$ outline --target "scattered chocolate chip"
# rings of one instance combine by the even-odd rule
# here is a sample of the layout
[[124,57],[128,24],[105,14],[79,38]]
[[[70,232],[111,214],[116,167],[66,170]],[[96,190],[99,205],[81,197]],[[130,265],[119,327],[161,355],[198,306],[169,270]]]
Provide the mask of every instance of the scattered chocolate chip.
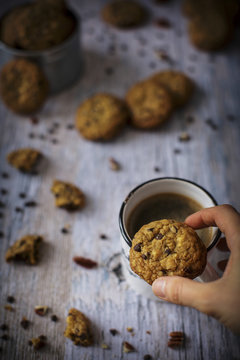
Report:
[[17,207],[16,206],[15,211],[21,213],[19,212],[23,212],[23,209],[19,207]]
[[31,340],[29,340],[28,343],[29,346],[32,346],[33,344]]
[[5,205],[1,200],[0,202],[0,208],[4,208],[5,206]]
[[30,120],[33,125],[39,124],[38,123],[39,121],[37,117],[31,117]]
[[106,67],[105,70],[105,74],[108,75],[112,75],[114,73],[114,69],[111,67]]
[[91,269],[97,267],[98,263],[88,258],[80,257],[81,256],[77,256],[73,258],[73,260],[76,264],[88,269]]
[[118,330],[114,329],[110,329],[109,331],[113,337],[114,336],[115,336],[119,334]]
[[100,239],[105,240],[109,239],[108,238],[107,235],[103,234],[100,234]]
[[150,354],[146,354],[145,356],[144,354],[143,360],[152,360],[153,359],[151,355]]
[[110,46],[109,44],[108,51],[110,55],[114,55],[116,50],[116,48],[114,44],[111,44]]
[[171,25],[170,21],[166,18],[159,18],[155,20],[155,24],[157,27],[164,28],[166,29],[171,27]]
[[4,333],[1,337],[1,339],[6,341],[9,340],[9,335],[5,334]]
[[22,198],[26,198],[26,194],[22,192],[23,193],[19,193],[19,197]]
[[233,122],[235,120],[235,116],[231,114],[227,115],[227,120],[231,122]]
[[171,58],[169,56],[165,51],[156,49],[155,51],[154,51],[156,55],[159,59],[167,62],[171,62]]
[[133,249],[137,252],[141,252],[141,247],[142,243],[139,243],[135,245]]
[[66,234],[68,234],[68,229],[66,229],[65,227],[61,229],[61,233]]
[[1,190],[1,194],[4,195],[5,195],[9,192],[5,189],[3,187]]
[[141,257],[145,260],[147,260],[147,256],[144,254],[142,254]]
[[57,128],[61,125],[57,122],[54,122],[53,125],[54,128]]
[[151,335],[151,331],[147,330],[146,333],[147,334]]
[[160,172],[160,168],[156,166],[154,168],[155,173],[156,172]]
[[186,132],[185,132],[181,133],[181,134],[178,139],[180,140],[178,141],[185,142],[186,142],[190,140],[191,139],[190,135]]
[[39,137],[39,139],[44,140],[46,139],[46,136],[44,134],[40,134]]
[[57,144],[58,142],[58,140],[54,138],[55,139],[53,139],[50,141],[54,144]]
[[0,214],[0,218],[3,218],[4,215],[1,211]]
[[8,325],[4,323],[0,325],[0,329],[3,331],[7,331],[8,329]]
[[207,118],[205,122],[211,129],[216,130],[218,129],[218,127],[211,118],[208,118],[208,120]]
[[175,154],[180,154],[181,152],[181,150],[177,148],[175,148],[174,151]]
[[109,165],[111,170],[115,171],[119,171],[121,168],[120,164],[113,158],[109,158]]
[[186,118],[187,123],[189,123],[189,124],[194,122],[195,120],[193,116],[192,115],[188,115]]
[[54,322],[57,322],[58,321],[58,317],[54,314],[51,316],[51,320]]
[[40,316],[44,316],[46,315],[48,311],[48,307],[46,306],[35,306],[34,310],[36,314]]
[[66,129],[70,130],[74,129],[74,124],[68,124],[66,127]]
[[160,240],[165,236],[163,234],[159,233],[154,237],[158,240]]
[[47,340],[47,337],[44,335],[40,335],[39,338],[40,340],[45,341]]
[[8,296],[7,298],[7,302],[12,303],[16,302],[15,301],[15,298],[12,296]]
[[48,131],[48,133],[52,135],[53,133],[54,135],[55,129],[53,128],[49,128]]
[[1,230],[0,233],[0,238],[4,237],[4,234]]
[[41,337],[37,337],[39,338],[32,338],[31,341],[33,346],[35,350],[37,350],[45,346],[46,345],[45,340],[41,339]]
[[28,201],[24,203],[24,206],[29,207],[33,207],[37,206],[37,203],[34,201]]
[[187,267],[183,269],[185,270],[185,271],[190,274],[192,273],[192,269],[189,267]]
[[144,57],[146,54],[145,50],[141,49],[138,51],[138,55],[141,57]]
[[24,329],[28,329],[30,325],[30,321],[28,320],[24,317],[23,317],[20,323],[21,327]]
[[3,177],[1,178],[6,178],[4,179],[9,178],[9,174],[5,172],[2,172],[1,176]]
[[28,134],[28,137],[32,139],[35,138],[35,134],[31,132],[31,133]]
[[172,251],[168,248],[166,248],[164,252],[165,254],[169,255],[171,252]]
[[133,352],[137,351],[136,350],[130,343],[125,341],[124,343],[123,341],[123,352],[128,353]]

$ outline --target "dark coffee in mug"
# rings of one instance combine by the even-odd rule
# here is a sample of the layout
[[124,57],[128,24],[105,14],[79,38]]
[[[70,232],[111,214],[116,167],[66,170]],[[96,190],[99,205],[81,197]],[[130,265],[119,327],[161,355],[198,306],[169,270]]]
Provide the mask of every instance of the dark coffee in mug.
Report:
[[[137,231],[144,225],[152,221],[163,219],[172,219],[183,222],[187,216],[196,212],[203,208],[199,203],[192,199],[186,196],[181,195],[176,193],[162,193],[149,197],[145,199],[135,206],[133,210],[130,214],[126,225],[127,231],[131,239],[132,239]],[[212,237],[212,230],[208,228],[197,230],[198,235],[204,243],[206,247],[210,244]]]

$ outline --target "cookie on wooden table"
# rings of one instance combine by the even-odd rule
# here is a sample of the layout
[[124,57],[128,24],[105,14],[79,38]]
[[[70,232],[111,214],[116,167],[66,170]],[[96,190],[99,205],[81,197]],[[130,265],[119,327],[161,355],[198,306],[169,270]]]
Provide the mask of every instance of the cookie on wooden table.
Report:
[[183,73],[179,71],[170,70],[166,70],[157,73],[153,75],[150,79],[161,85],[164,85],[168,91],[169,91],[172,96],[173,102],[175,107],[177,107],[185,105],[189,100],[192,95],[194,88],[194,84],[192,80],[186,75]]
[[48,83],[46,78],[38,66],[30,61],[23,59],[15,59],[6,64],[2,69],[0,75],[0,93],[5,105],[13,111],[20,114],[29,114],[38,110],[43,104],[46,99],[48,92]]
[[106,4],[102,10],[102,17],[104,21],[118,28],[126,28],[138,26],[142,24],[146,20],[147,14],[146,9],[141,5],[135,1],[121,0],[117,0]]
[[67,321],[67,325],[66,329],[64,333],[64,336],[70,339],[74,342],[75,345],[88,346],[92,345],[93,343],[93,339],[90,322],[88,318],[81,312],[75,308],[71,308],[69,311],[66,321]]
[[207,250],[205,246],[194,230],[184,223],[179,222],[172,220],[162,219],[164,220],[154,221],[141,227],[141,228],[135,235],[132,241],[132,246],[130,250],[130,265],[132,270],[151,285],[156,278],[163,276],[169,276],[174,275],[186,277],[192,279],[200,275],[203,271],[206,265]]
[[36,166],[43,155],[37,150],[29,148],[21,148],[23,149],[18,149],[11,152],[7,155],[7,160],[11,166],[15,167],[16,168],[23,172],[29,172],[33,171]]
[[97,141],[98,140],[108,140],[115,136],[126,123],[130,116],[129,110],[126,105],[124,101],[110,94],[102,93],[98,93],[84,101],[79,107],[77,111],[76,118],[76,127],[83,137],[89,140]]
[[148,129],[156,127],[169,118],[172,112],[173,108],[173,103],[172,98],[168,90],[164,87],[152,81],[147,80],[138,83],[133,86],[129,90],[126,95],[126,100],[132,113],[132,124],[136,127],[144,129]]
[[8,249],[6,253],[5,258],[7,262],[18,260],[21,260],[27,263],[27,264],[34,265],[37,263],[38,259],[38,252],[39,246],[43,239],[41,236],[35,235],[25,235],[25,236],[18,240]]
[[79,188],[74,185],[70,183],[57,180],[56,179],[53,183],[51,190],[52,192],[55,196],[55,204],[57,207],[64,208],[68,210],[75,210],[79,209],[83,207],[85,203],[85,197],[83,193]]

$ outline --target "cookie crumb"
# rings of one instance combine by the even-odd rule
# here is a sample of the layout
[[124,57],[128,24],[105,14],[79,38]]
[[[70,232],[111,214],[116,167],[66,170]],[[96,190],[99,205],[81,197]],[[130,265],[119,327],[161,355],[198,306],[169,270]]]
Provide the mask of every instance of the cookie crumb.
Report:
[[77,256],[73,258],[73,260],[76,264],[88,269],[92,269],[98,266],[98,263],[88,258],[86,258],[79,256]]
[[19,192],[19,197],[22,198],[26,198],[26,194],[22,192],[20,194]]
[[37,315],[41,316],[45,316],[47,313],[49,309],[47,306],[35,306],[34,310]]
[[113,158],[111,158],[113,157],[109,158],[109,161],[110,169],[114,171],[119,171],[121,168],[120,164]]
[[1,339],[6,341],[9,340],[9,335],[5,334],[4,333],[1,337]]
[[24,203],[24,206],[27,207],[33,207],[37,206],[37,203],[34,201],[28,201]]
[[108,238],[108,236],[104,234],[100,234],[100,239],[105,240],[109,239]]
[[132,327],[128,327],[126,328],[128,332],[132,333],[133,332],[133,328]]
[[4,234],[1,230],[0,233],[0,238],[4,237]]
[[19,207],[17,207],[16,206],[15,211],[19,213],[21,212],[22,214],[23,210],[23,209]]
[[8,329],[8,325],[4,323],[0,325],[0,329],[3,331],[7,331]]
[[154,169],[155,172],[160,172],[161,170],[159,167],[155,166]]
[[124,343],[123,341],[123,352],[128,353],[133,352],[137,351],[136,350],[130,343],[125,341]]
[[38,118],[36,117],[31,117],[30,120],[33,125],[37,125],[39,122]]
[[58,321],[58,317],[54,314],[51,316],[51,320],[54,322],[57,322]]
[[37,338],[33,338],[30,340],[34,348],[34,350],[37,350],[46,346],[46,337],[42,335]]
[[9,192],[5,189],[3,187],[1,190],[1,194],[4,195],[5,195]]
[[7,302],[12,303],[16,302],[15,301],[15,298],[12,296],[8,296],[7,298]]
[[169,62],[171,59],[167,53],[165,51],[161,50],[155,50],[155,52],[154,50],[155,54],[160,60],[167,61]]
[[186,142],[190,140],[191,139],[190,135],[186,132],[182,132],[179,137],[179,141],[184,142]]
[[151,355],[150,354],[146,354],[145,356],[144,354],[143,360],[152,360],[153,359]]
[[6,310],[12,312],[16,311],[15,310],[11,305],[5,305],[4,308]]
[[61,229],[61,233],[66,234],[70,233],[69,232],[67,228],[65,227],[64,227]]
[[147,334],[151,335],[151,331],[149,330],[147,330],[146,333]]
[[105,343],[102,343],[101,346],[102,349],[110,349],[110,346]]
[[166,18],[159,18],[155,20],[155,25],[158,27],[165,29],[167,29],[171,27],[171,25],[170,21]]

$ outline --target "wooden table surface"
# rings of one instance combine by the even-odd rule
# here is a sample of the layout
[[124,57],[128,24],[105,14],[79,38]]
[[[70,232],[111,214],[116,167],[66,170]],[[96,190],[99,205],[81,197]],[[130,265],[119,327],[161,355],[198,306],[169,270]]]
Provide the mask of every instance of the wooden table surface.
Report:
[[[118,225],[118,214],[122,201],[131,189],[142,182],[156,177],[173,176],[185,178],[196,182],[210,191],[219,203],[229,203],[240,209],[239,175],[240,131],[239,119],[240,109],[240,53],[236,46],[239,41],[239,32],[231,45],[221,52],[210,54],[198,51],[189,43],[186,30],[186,19],[181,15],[179,1],[171,1],[166,5],[158,6],[149,1],[144,2],[154,15],[147,25],[136,30],[120,31],[104,24],[99,17],[99,10],[105,1],[68,1],[82,17],[82,30],[81,39],[85,62],[84,76],[73,87],[58,95],[51,97],[38,115],[39,123],[34,125],[28,117],[20,117],[11,113],[1,102],[0,111],[1,172],[9,173],[9,178],[0,178],[0,188],[9,191],[0,197],[5,206],[1,210],[0,226],[4,235],[1,239],[1,301],[0,322],[9,325],[9,340],[0,339],[0,358],[5,359],[125,359],[140,360],[146,354],[151,354],[154,359],[240,359],[240,348],[239,339],[215,320],[190,308],[152,301],[136,295],[122,278],[119,270],[120,256],[120,235]],[[174,113],[171,119],[159,129],[151,132],[139,131],[128,127],[114,140],[105,144],[86,141],[73,129],[68,129],[68,125],[74,123],[76,109],[83,99],[99,91],[104,91],[123,96],[131,85],[156,71],[170,67],[184,71],[196,82],[197,89],[188,106]],[[35,233],[43,235],[45,240],[39,265],[30,267],[25,265],[5,263],[4,256],[9,245],[26,233]],[[77,347],[63,336],[66,315],[70,307],[75,307],[85,313],[93,322],[95,342],[94,346],[87,348]],[[50,188],[54,178],[76,183],[85,193],[87,198],[86,206],[81,212],[71,213],[55,208]],[[6,156],[9,151],[25,146],[36,147],[46,156],[38,175],[21,174],[6,163]],[[168,333],[174,330],[185,331],[186,343],[182,349],[174,350],[167,348]],[[98,269],[86,270],[73,263],[72,258],[76,255],[88,257],[98,262]],[[28,339],[45,334],[49,342],[47,348],[36,352],[28,344]],[[168,17],[172,26],[167,30],[155,26],[152,19],[160,17]],[[39,317],[34,312],[35,305],[47,305],[52,311],[45,317]],[[125,354],[122,350],[122,341],[128,341],[137,349],[137,353]],[[115,158],[121,165],[121,171],[115,172],[109,169],[109,157]],[[4,310],[9,294],[15,297],[14,312]],[[156,50],[165,51],[171,59],[171,63],[161,60],[156,54]],[[185,130],[192,136],[189,142],[179,142],[178,137]],[[32,322],[28,330],[21,329],[20,322],[24,316]],[[38,204],[33,209],[22,206],[28,200],[34,200]],[[62,234],[61,230],[67,223],[70,227],[69,234]],[[55,324],[49,317],[54,313],[60,318]],[[120,333],[114,337],[108,332],[113,327]],[[134,328],[134,337],[126,330],[128,326]],[[102,342],[108,344],[110,350],[101,349]],[[210,126],[205,122],[210,118],[216,126]],[[47,131],[55,125],[55,132],[51,135]],[[19,198],[21,192],[26,193],[27,199]],[[23,212],[16,212],[15,207],[25,208]],[[100,238],[101,233],[107,235],[106,241]],[[188,117],[193,116],[194,121],[189,124]]]

